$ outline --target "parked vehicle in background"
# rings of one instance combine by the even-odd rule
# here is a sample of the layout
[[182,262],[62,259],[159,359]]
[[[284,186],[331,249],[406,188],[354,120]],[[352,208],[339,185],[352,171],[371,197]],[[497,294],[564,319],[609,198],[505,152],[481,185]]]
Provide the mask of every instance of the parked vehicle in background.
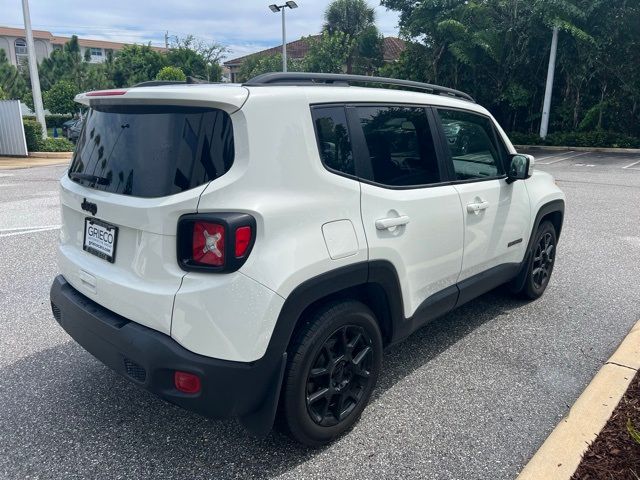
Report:
[[83,119],[77,119],[73,124],[68,127],[67,132],[67,138],[75,143],[76,143],[79,137],[83,127],[84,123]]
[[61,126],[62,135],[67,138],[68,138],[68,132],[69,128],[75,124],[79,119],[77,118],[73,118],[69,120],[64,122]]
[[[131,89],[91,92],[77,97],[89,109],[68,174],[61,179],[62,223],[58,275],[50,289],[53,316],[72,337],[97,358],[133,382],[175,404],[211,417],[237,417],[248,430],[261,436],[270,430],[278,411],[287,430],[300,442],[314,446],[325,444],[348,430],[366,407],[381,369],[383,348],[405,338],[421,326],[501,284],[508,284],[514,293],[534,300],[544,293],[552,273],[563,222],[565,197],[549,174],[535,170],[532,156],[518,154],[496,120],[467,94],[442,87],[390,79],[329,74],[286,73],[262,75],[242,85],[140,85]],[[356,82],[388,83],[397,89],[352,87]]]

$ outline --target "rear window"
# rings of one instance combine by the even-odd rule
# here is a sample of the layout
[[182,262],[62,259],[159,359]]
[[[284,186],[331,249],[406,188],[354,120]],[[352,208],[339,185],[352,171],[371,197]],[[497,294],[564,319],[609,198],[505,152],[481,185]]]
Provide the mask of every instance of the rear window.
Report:
[[232,123],[228,114],[222,110],[203,108],[163,106],[110,106],[93,107],[87,115],[84,128],[79,138],[69,172],[69,179],[86,186],[113,193],[148,198],[172,195],[200,186],[225,174],[231,167],[234,157],[234,147]]

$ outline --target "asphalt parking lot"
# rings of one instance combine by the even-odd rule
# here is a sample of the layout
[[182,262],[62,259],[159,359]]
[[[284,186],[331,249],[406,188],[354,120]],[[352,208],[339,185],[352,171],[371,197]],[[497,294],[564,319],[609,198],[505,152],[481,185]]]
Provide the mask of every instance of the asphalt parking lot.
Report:
[[640,318],[640,156],[572,152],[534,153],[538,158],[538,167],[554,174],[567,196],[567,213],[552,283],[542,299],[528,304],[493,291],[430,325],[386,352],[381,377],[373,400],[352,432],[323,450],[305,450],[276,432],[263,441],[250,438],[232,421],[211,421],[167,404],[117,376],[76,345],[54,321],[49,309],[48,290],[56,271],[55,252],[59,222],[57,180],[66,167],[49,167],[0,171],[0,443],[0,479],[41,478],[213,478],[349,479],[354,478],[514,479],[635,322]]

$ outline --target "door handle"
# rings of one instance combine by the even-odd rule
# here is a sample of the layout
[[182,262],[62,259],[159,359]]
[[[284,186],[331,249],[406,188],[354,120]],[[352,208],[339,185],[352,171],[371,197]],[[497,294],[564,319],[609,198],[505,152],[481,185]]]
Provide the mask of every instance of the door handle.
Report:
[[396,227],[403,226],[409,223],[410,219],[409,216],[404,215],[404,216],[380,219],[376,220],[375,225],[378,230],[383,230],[390,229]]
[[468,204],[466,208],[467,208],[467,212],[471,214],[479,214],[480,212],[488,209],[490,204],[486,201],[481,201],[483,202],[472,203]]

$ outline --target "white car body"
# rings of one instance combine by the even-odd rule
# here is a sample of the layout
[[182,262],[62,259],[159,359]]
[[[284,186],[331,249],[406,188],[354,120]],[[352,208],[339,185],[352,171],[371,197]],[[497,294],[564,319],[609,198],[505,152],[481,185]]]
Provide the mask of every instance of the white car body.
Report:
[[[506,176],[474,182],[447,182],[426,188],[393,189],[337,174],[322,165],[310,106],[328,104],[353,104],[439,107],[476,113],[490,119],[508,154],[517,153],[505,133],[485,108],[464,99],[408,91],[342,86],[304,86],[172,85],[132,88],[117,96],[78,96],[77,101],[91,106],[95,100],[120,104],[193,106],[221,109],[231,116],[235,153],[232,167],[217,179],[176,194],[153,199],[111,193],[81,185],[65,174],[61,180],[62,227],[58,255],[61,276],[80,294],[121,317],[165,335],[190,352],[214,359],[251,364],[264,358],[286,302],[306,282],[338,270],[378,261],[390,264],[395,269],[401,293],[400,303],[404,319],[410,319],[436,295],[499,266],[523,264],[542,206],[565,199],[550,175],[536,170],[528,179],[507,183]],[[255,243],[246,261],[237,271],[223,274],[182,270],[176,251],[177,223],[183,214],[237,212],[250,215],[256,220]],[[119,227],[115,260],[113,264],[83,250],[85,218],[92,216],[81,207],[84,201],[97,205],[97,219]],[[415,328],[406,325],[400,339]],[[384,221],[400,222],[386,229]]]

